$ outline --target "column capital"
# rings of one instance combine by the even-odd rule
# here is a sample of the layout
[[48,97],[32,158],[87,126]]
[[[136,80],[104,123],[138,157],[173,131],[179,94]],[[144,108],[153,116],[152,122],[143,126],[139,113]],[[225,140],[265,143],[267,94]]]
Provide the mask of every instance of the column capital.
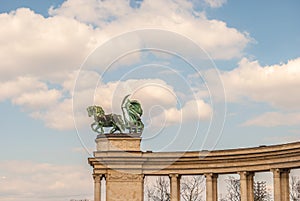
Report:
[[240,175],[244,175],[248,176],[249,174],[249,176],[254,175],[254,172],[248,171],[239,171],[241,172],[236,172]]
[[211,179],[215,178],[218,178],[218,174],[216,173],[206,173],[204,174],[205,178],[213,178]]
[[93,174],[94,181],[99,183],[99,181],[100,183],[103,176],[103,174]]
[[269,170],[275,174],[278,173],[276,174],[285,173],[290,173],[290,169],[286,168],[273,168]]
[[246,179],[248,177],[254,176],[254,172],[246,171],[242,171],[237,173],[240,175],[240,179]]
[[286,172],[290,172],[290,169],[288,168],[273,168],[269,170],[274,171]]
[[172,177],[175,178],[173,177],[179,178],[182,176],[179,174],[169,174],[169,177],[172,178]]
[[269,170],[273,173],[273,177],[276,178],[280,178],[280,169],[276,168],[277,169],[273,169]]

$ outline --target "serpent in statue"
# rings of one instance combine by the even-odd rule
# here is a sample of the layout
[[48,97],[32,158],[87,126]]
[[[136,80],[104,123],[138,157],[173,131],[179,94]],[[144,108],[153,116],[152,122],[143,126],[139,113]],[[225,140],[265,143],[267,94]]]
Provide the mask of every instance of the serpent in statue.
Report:
[[106,115],[102,107],[100,106],[89,106],[87,109],[89,117],[93,116],[94,117],[94,121],[91,125],[92,130],[98,133],[103,134],[104,132],[104,127],[112,127],[112,128],[109,133],[113,133],[117,131],[121,133],[123,133],[125,129],[128,129],[129,133],[142,133],[144,128],[144,125],[141,119],[143,112],[141,105],[137,100],[130,100],[129,97],[131,95],[126,95],[128,96],[125,96],[122,102],[121,108],[123,113],[123,119],[121,115],[115,114],[110,114]]

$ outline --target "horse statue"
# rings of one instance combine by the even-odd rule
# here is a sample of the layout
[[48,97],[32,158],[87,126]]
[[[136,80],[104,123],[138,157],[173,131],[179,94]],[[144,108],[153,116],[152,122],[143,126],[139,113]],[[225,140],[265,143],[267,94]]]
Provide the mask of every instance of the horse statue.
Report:
[[125,126],[128,130],[129,128],[129,133],[142,133],[144,128],[144,125],[141,119],[143,112],[141,105],[138,101],[134,100],[130,100],[127,98],[131,95],[128,95],[124,97],[121,108],[123,113],[125,124]]
[[121,107],[123,114],[124,122],[121,115],[114,114],[110,114],[106,115],[102,107],[98,106],[89,106],[87,109],[88,115],[89,117],[93,116],[94,117],[94,121],[91,125],[92,130],[98,133],[103,134],[104,132],[104,127],[112,127],[112,128],[109,133],[113,133],[117,131],[121,133],[123,133],[125,129],[125,128],[129,130],[129,133],[142,133],[144,128],[144,125],[141,119],[143,112],[141,105],[138,101],[134,100],[130,100],[129,97],[131,95],[127,95],[123,100],[121,106]]
[[[125,127],[125,125],[121,116],[122,115],[112,114],[107,114],[107,116],[101,106],[89,106],[87,109],[88,115],[89,117],[93,116],[94,117],[94,121],[91,125],[92,130],[98,133],[103,134],[104,132],[104,127],[112,127],[112,130],[111,128],[110,133],[114,133],[114,132],[118,131],[122,133],[124,131]],[[101,131],[98,130],[100,129]]]

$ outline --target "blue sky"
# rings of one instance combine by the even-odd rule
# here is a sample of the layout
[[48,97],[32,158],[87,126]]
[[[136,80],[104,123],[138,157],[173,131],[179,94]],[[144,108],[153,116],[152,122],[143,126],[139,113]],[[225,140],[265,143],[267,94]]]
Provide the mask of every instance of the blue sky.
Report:
[[[92,193],[90,171],[86,159],[95,148],[94,140],[95,134],[88,128],[91,121],[87,116],[85,109],[89,104],[101,104],[107,112],[119,112],[119,106],[123,96],[129,93],[141,101],[145,111],[144,120],[146,127],[144,134],[143,149],[160,151],[173,150],[181,151],[207,149],[221,149],[286,143],[299,140],[300,132],[300,92],[300,37],[299,14],[300,2],[296,0],[280,1],[242,1],[210,0],[192,1],[177,0],[157,1],[143,0],[138,5],[133,1],[114,0],[102,2],[97,0],[39,1],[14,1],[0,0],[0,57],[3,62],[0,65],[0,107],[2,112],[1,123],[0,183],[3,196],[0,200],[56,200],[40,196],[44,192],[49,192],[61,200],[74,197],[90,197]],[[108,69],[108,64],[123,52],[155,46],[156,50],[138,51],[130,53],[119,59]],[[30,169],[38,169],[36,174],[53,174],[43,182],[35,178]],[[66,182],[73,179],[82,180],[82,184],[73,184],[67,188]],[[157,50],[162,48],[173,50],[184,57]],[[21,190],[19,186],[24,184],[24,178],[28,179],[27,188]],[[11,166],[17,167],[21,163],[25,163],[23,172]],[[32,183],[45,187],[34,191]],[[80,192],[78,196],[72,192]],[[184,62],[183,58],[192,63]],[[208,131],[212,132],[205,138]],[[196,64],[193,69],[190,64]]]
[[285,2],[277,0],[272,2],[264,1],[233,1],[224,5],[220,8],[216,9],[210,9],[207,11],[207,15],[212,18],[216,18],[226,22],[230,26],[235,27],[242,31],[247,31],[256,42],[247,49],[247,53],[260,61],[264,65],[269,65],[287,61],[287,60],[298,57],[299,33],[299,28],[293,21],[299,17],[298,9],[300,5],[300,2],[295,0]]

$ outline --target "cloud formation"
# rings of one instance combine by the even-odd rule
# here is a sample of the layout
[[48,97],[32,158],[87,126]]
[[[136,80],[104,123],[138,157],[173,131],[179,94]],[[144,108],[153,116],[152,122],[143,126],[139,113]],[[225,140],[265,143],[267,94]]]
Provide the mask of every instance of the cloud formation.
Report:
[[180,108],[172,107],[168,109],[164,110],[164,112],[160,115],[156,116],[152,119],[152,123],[157,126],[161,126],[162,122],[164,122],[163,126],[178,125],[179,125],[185,122],[192,121],[209,121],[212,117],[212,106],[206,103],[202,100],[192,100],[187,102]]
[[[225,22],[207,19],[204,13],[194,11],[192,2],[181,0],[167,0],[163,1],[157,0],[144,0],[139,8],[131,8],[128,2],[121,0],[105,1],[93,0],[89,0],[87,4],[85,0],[68,0],[62,4],[59,8],[50,8],[49,13],[54,16],[63,16],[78,20],[84,23],[91,24],[100,28],[102,32],[109,36],[114,36],[118,34],[138,29],[151,28],[162,29],[172,31],[183,35],[190,38],[211,55],[215,59],[229,59],[241,56],[244,48],[251,40],[247,33],[242,33],[235,29],[227,26]],[[207,1],[209,5],[220,6],[223,1]]]
[[56,82],[63,78],[64,73],[77,69],[91,50],[96,47],[99,37],[97,36],[98,32],[94,30],[91,26],[81,23],[73,19],[60,16],[46,18],[26,8],[21,8],[13,12],[0,14],[0,57],[1,61],[0,70],[0,76],[1,80],[11,79],[20,76],[29,76],[41,78],[47,81]]
[[284,126],[288,126],[299,125],[300,119],[300,113],[290,113],[272,112],[268,112],[249,120],[244,123],[243,122],[243,126],[254,126],[269,127]]
[[72,165],[57,165],[46,163],[39,163],[28,161],[2,161],[0,164],[0,195],[1,193],[0,201],[22,201],[28,200],[32,201],[49,200],[54,201],[76,199],[92,198],[93,192],[92,193],[93,185],[92,178],[88,169],[86,169],[80,166]]
[[204,0],[206,4],[207,3],[210,7],[214,8],[216,8],[220,7],[228,1],[226,0]]
[[[169,85],[164,81],[159,79],[130,79],[125,81],[119,81],[106,83],[100,83],[98,87],[94,90],[75,91],[78,93],[76,100],[81,100],[88,96],[93,97],[94,95],[93,104],[100,105],[103,107],[106,113],[121,113],[120,107],[122,100],[126,95],[131,94],[131,99],[136,99],[141,102],[144,110],[143,119],[148,120],[149,127],[154,126],[161,127],[184,123],[190,121],[206,121],[210,119],[212,114],[212,107],[201,99],[185,101],[181,100],[173,87]],[[162,112],[158,114],[153,114],[152,110],[159,107]],[[83,105],[78,105],[78,110],[82,109]]]
[[279,109],[291,110],[294,109],[300,109],[300,95],[299,91],[300,85],[300,58],[298,58],[291,60],[286,63],[267,66],[261,66],[258,61],[251,61],[245,58],[239,62],[239,66],[231,71],[225,71],[221,73],[221,77],[224,83],[228,101],[233,102],[239,102],[244,100],[248,100],[256,102],[267,103],[273,107]]
[[265,127],[288,126],[299,125],[300,119],[300,95],[299,91],[300,87],[300,58],[292,59],[285,63],[278,64],[267,66],[260,65],[258,61],[251,61],[246,58],[244,58],[239,62],[238,67],[230,71],[225,71],[221,72],[221,77],[223,81],[227,99],[227,101],[234,103],[250,102],[266,104],[272,108],[270,112],[267,112],[251,119],[250,119],[242,124],[244,126],[258,126]]
[[[49,9],[50,17],[45,17],[26,8],[20,8],[15,11],[0,14],[0,57],[1,61],[0,68],[0,101],[9,100],[14,104],[18,105],[32,117],[43,120],[48,127],[62,130],[74,128],[72,113],[72,92],[79,66],[94,48],[116,35],[137,29],[150,28],[158,28],[176,32],[190,38],[207,51],[216,59],[228,59],[241,56],[243,49],[250,41],[248,35],[228,26],[222,21],[207,19],[204,13],[194,11],[192,2],[179,0],[175,1],[169,0],[165,1],[151,0],[146,0],[137,8],[130,7],[129,2],[121,0],[105,1],[91,0],[87,1],[79,0],[68,0],[59,7]],[[150,89],[148,86],[147,98],[140,96],[147,110],[150,101],[159,102],[167,109],[174,108],[178,111],[182,109],[175,107],[174,98],[159,94],[161,89],[154,89],[155,93],[149,93]],[[99,75],[92,72],[86,72],[92,81],[99,79]],[[84,112],[87,103],[83,100],[79,104]],[[80,91],[80,93],[90,94],[89,90],[94,90],[93,85],[92,88]],[[115,83],[108,82],[103,84],[110,89]],[[100,87],[98,94],[106,94],[105,89]],[[137,61],[137,57],[129,61],[123,60],[126,64]],[[100,103],[107,109],[110,103]],[[88,82],[80,86],[90,87]],[[87,122],[84,117],[81,122]],[[135,81],[141,84],[143,81]],[[113,100],[107,97],[107,101]],[[171,88],[164,83],[167,88]],[[199,99],[194,101],[203,101]]]

